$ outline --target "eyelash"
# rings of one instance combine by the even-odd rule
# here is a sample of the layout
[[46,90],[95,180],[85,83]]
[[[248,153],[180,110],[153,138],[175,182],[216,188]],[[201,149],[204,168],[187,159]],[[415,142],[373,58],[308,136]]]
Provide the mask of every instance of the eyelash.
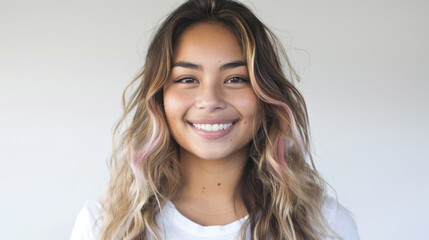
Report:
[[230,77],[232,78],[228,78],[227,81],[231,80],[232,79],[237,79],[241,82],[237,82],[240,83],[248,82],[250,81],[241,77]]
[[186,83],[185,80],[191,80],[196,81],[194,78],[190,77],[185,77],[181,78],[175,81],[177,83]]
[[[184,77],[182,78],[181,78],[175,81],[177,83],[182,83],[191,84],[196,82],[194,82],[190,83],[184,82],[188,80],[197,81],[197,80],[192,77]],[[248,82],[250,81],[246,79],[241,77],[234,76],[229,78],[225,81],[226,83],[232,79],[238,79],[239,82],[235,82],[237,83],[241,83]]]

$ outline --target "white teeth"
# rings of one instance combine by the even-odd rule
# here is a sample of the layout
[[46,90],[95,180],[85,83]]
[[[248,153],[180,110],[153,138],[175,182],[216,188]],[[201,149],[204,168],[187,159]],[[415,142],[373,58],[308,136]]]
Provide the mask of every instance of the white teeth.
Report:
[[226,129],[232,126],[232,123],[229,123],[225,124],[193,124],[193,126],[199,129],[207,131],[217,131],[221,130]]

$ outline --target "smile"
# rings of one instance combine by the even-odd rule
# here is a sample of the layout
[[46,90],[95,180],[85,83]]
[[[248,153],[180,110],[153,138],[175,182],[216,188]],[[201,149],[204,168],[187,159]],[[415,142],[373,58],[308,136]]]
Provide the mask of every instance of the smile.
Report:
[[212,140],[219,139],[228,135],[234,128],[234,127],[239,120],[225,119],[202,119],[198,120],[188,121],[188,123],[197,134],[202,137],[206,139]]
[[230,128],[233,124],[232,121],[231,123],[219,124],[196,124],[194,123],[192,124],[195,128],[206,131],[218,131]]

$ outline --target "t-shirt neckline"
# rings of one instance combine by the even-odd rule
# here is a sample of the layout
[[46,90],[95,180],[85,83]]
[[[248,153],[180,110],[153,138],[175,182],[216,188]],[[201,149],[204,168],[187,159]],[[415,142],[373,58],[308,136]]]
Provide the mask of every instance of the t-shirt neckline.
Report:
[[194,222],[183,215],[178,211],[172,202],[168,200],[165,205],[163,209],[162,213],[166,219],[170,219],[172,224],[176,225],[182,229],[182,230],[195,235],[202,236],[212,236],[210,237],[226,235],[240,231],[241,227],[248,217],[247,215],[240,219],[228,224],[224,225],[217,225],[203,226],[199,224]]

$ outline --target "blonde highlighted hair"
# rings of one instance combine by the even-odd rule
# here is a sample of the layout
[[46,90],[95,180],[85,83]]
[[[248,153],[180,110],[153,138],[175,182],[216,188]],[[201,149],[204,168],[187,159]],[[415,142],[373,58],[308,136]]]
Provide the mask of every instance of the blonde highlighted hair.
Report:
[[[317,172],[312,159],[309,135],[309,125],[307,111],[304,99],[292,82],[298,79],[279,40],[275,36],[245,5],[232,0],[188,0],[171,13],[161,25],[150,43],[143,70],[125,89],[123,97],[123,114],[116,126],[114,136],[119,136],[119,141],[115,141],[110,163],[111,176],[107,193],[103,202],[105,214],[100,235],[100,239],[146,239],[149,234],[159,240],[164,227],[157,225],[156,218],[167,201],[172,198],[181,180],[177,144],[171,136],[166,121],[163,105],[163,87],[170,74],[174,46],[182,33],[192,25],[203,22],[222,24],[228,27],[241,43],[244,57],[247,63],[252,86],[259,99],[261,113],[258,117],[260,125],[250,144],[249,157],[236,190],[236,198],[243,201],[249,215],[242,229],[242,234],[249,226],[252,239],[277,239],[312,240],[329,237],[332,233],[321,212],[326,183]],[[131,94],[126,96],[133,86]]]

